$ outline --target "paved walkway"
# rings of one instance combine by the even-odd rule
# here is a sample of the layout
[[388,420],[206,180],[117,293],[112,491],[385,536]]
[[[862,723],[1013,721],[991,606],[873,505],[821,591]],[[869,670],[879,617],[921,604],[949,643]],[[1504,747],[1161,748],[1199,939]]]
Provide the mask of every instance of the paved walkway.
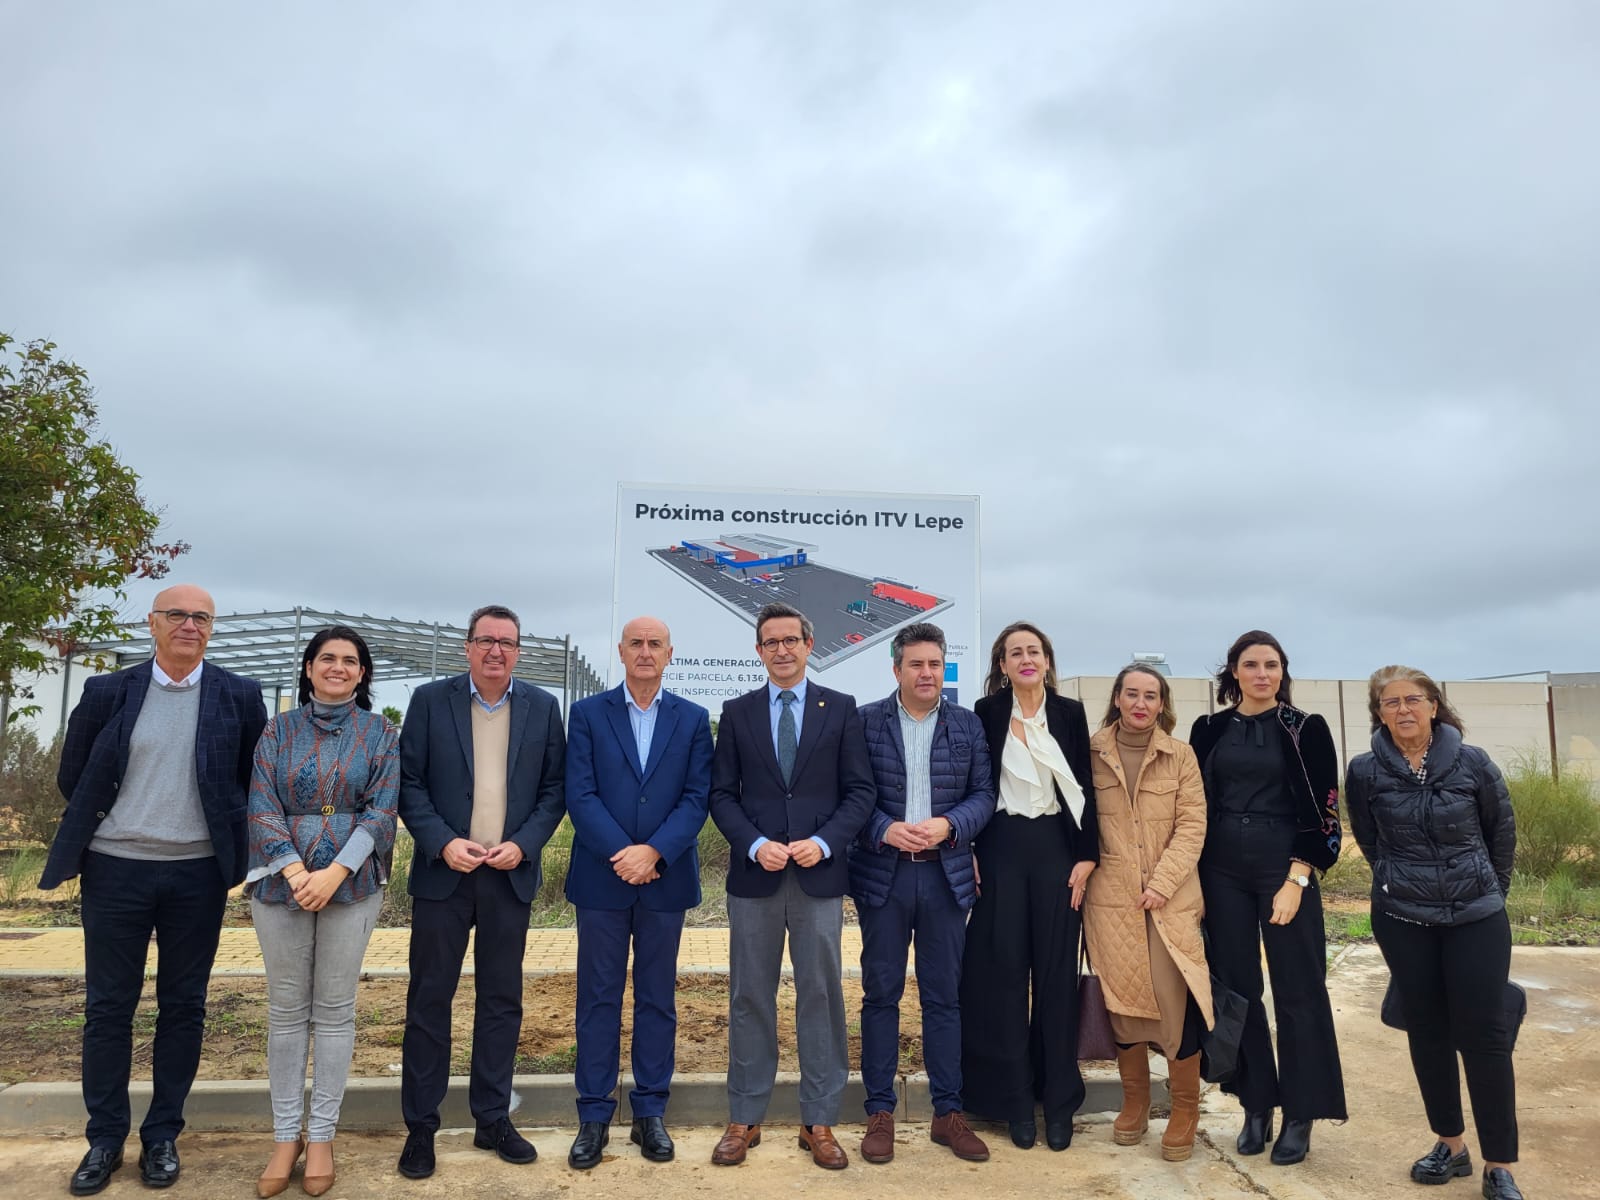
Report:
[[[81,977],[84,972],[83,930],[78,927],[46,929],[0,929],[0,976],[56,976]],[[529,929],[523,965],[525,975],[538,976],[573,972],[576,965],[576,930],[571,928]],[[726,927],[691,927],[684,930],[679,958],[679,973],[727,973],[728,933]],[[255,930],[248,928],[224,928],[212,974],[228,976],[261,976],[264,970]],[[373,977],[402,977],[408,975],[408,928],[380,928],[374,932],[363,962],[363,972]],[[842,950],[846,976],[859,976],[860,928],[847,925],[843,931]],[[154,975],[157,950],[153,943],[146,975]],[[470,946],[463,971],[473,972]]]

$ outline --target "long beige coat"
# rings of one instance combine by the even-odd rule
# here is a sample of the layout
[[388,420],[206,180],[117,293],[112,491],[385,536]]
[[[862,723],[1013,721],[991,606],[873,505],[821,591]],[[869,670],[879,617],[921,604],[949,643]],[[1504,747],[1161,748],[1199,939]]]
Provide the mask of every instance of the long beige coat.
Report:
[[1152,912],[1153,924],[1195,998],[1209,1029],[1214,1023],[1209,975],[1201,937],[1203,900],[1196,867],[1206,836],[1207,808],[1200,768],[1191,747],[1156,728],[1142,764],[1136,803],[1131,803],[1112,725],[1095,733],[1090,741],[1100,840],[1100,863],[1087,884],[1084,923],[1092,968],[1100,977],[1108,1009],[1134,1017],[1160,1018],[1150,970],[1146,915],[1136,904],[1146,885],[1169,899],[1167,905]]

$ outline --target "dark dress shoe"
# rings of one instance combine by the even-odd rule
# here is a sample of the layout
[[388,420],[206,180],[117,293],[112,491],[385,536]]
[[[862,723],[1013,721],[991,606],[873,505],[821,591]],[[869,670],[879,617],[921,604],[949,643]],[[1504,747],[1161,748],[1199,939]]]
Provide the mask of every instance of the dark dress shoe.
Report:
[[629,1141],[640,1146],[643,1157],[654,1162],[671,1162],[675,1155],[675,1147],[661,1116],[633,1118]]
[[1033,1119],[1008,1122],[1008,1132],[1011,1140],[1016,1147],[1023,1149],[1030,1149],[1034,1146],[1037,1139],[1037,1127]]
[[537,1149],[517,1131],[509,1117],[502,1117],[489,1127],[480,1126],[475,1132],[474,1146],[481,1149],[494,1150],[501,1159],[507,1162],[520,1165],[534,1162],[537,1157]]
[[174,1141],[164,1140],[149,1144],[142,1149],[139,1161],[141,1179],[145,1186],[156,1188],[170,1187],[178,1179],[180,1172],[180,1162]]
[[1270,1159],[1274,1165],[1292,1165],[1301,1162],[1308,1154],[1312,1122],[1308,1120],[1284,1119],[1279,1135],[1273,1146]]
[[69,1189],[72,1195],[91,1195],[100,1192],[109,1184],[112,1174],[124,1164],[122,1146],[103,1145],[89,1148],[70,1180]]
[[1482,1182],[1482,1195],[1485,1200],[1524,1200],[1523,1194],[1517,1186],[1510,1171],[1504,1168],[1493,1168],[1484,1170]]
[[1410,1174],[1413,1181],[1425,1184],[1444,1184],[1455,1178],[1472,1174],[1472,1166],[1469,1152],[1464,1148],[1460,1154],[1454,1154],[1442,1140],[1430,1151],[1412,1165]]
[[435,1171],[434,1133],[430,1130],[419,1128],[410,1131],[398,1162],[398,1172],[409,1179],[422,1179],[430,1177]]
[[603,1149],[609,1144],[609,1128],[607,1123],[598,1121],[585,1121],[580,1123],[579,1131],[571,1146],[568,1157],[569,1165],[578,1170],[591,1169],[601,1161]]
[[1236,1140],[1236,1151],[1243,1156],[1251,1156],[1260,1154],[1265,1150],[1267,1141],[1272,1137],[1273,1127],[1273,1111],[1269,1110],[1256,1112],[1246,1111],[1244,1125]]
[[1046,1122],[1046,1141],[1050,1150],[1059,1152],[1068,1149],[1071,1143],[1074,1130],[1071,1120]]

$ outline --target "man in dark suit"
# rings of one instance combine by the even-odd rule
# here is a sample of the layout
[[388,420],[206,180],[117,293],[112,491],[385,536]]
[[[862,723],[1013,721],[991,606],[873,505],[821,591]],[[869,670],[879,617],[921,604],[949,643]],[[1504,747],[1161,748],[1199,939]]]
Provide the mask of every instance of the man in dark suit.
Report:
[[134,1013],[141,993],[152,931],[158,940],[157,993],[159,1007],[152,1061],[153,1098],[141,1127],[140,1176],[149,1187],[169,1187],[181,1172],[175,1141],[184,1125],[183,1109],[199,1063],[207,990],[228,891],[244,879],[248,854],[246,807],[255,746],[267,720],[260,685],[203,661],[216,610],[210,594],[190,584],[162,590],[147,618],[155,647],[152,660],[127,670],[90,678],[69,721],[57,782],[68,803],[39,884],[45,890],[80,874],[86,990],[82,1080],[90,1148],[69,1182],[73,1195],[102,1191],[121,1164],[131,1121],[128,1092]]
[[786,932],[794,970],[800,1067],[801,1144],[821,1167],[841,1170],[849,1163],[833,1132],[848,1071],[848,1049],[841,979],[842,897],[847,887],[846,849],[871,812],[875,790],[855,699],[806,680],[805,665],[813,644],[812,623],[793,607],[776,603],[765,606],[757,616],[756,648],[770,676],[767,686],[725,703],[718,731],[710,805],[711,816],[731,845],[727,886],[730,933],[729,1123],[712,1156],[714,1165],[737,1165],[758,1141],[775,1079],[778,1054],[776,1004]]
[[685,911],[701,902],[697,837],[706,819],[713,749],[707,710],[662,689],[662,674],[673,656],[669,630],[663,621],[643,616],[625,624],[618,648],[626,675],[622,685],[571,707],[565,794],[575,833],[564,893],[576,908],[578,933],[576,1012],[579,1132],[569,1154],[569,1165],[581,1170],[596,1166],[608,1141],[619,1071],[621,1008],[631,942],[633,955],[634,1015],[631,1051],[634,1086],[629,1095],[632,1124],[630,1138],[649,1161],[668,1162],[676,1152],[664,1121],[675,1059],[677,958]]
[[540,887],[540,853],[562,818],[565,741],[559,706],[546,691],[524,684],[513,687],[512,673],[520,647],[520,622],[510,609],[493,604],[476,610],[469,621],[466,674],[424,685],[413,694],[401,732],[399,813],[415,844],[409,884],[413,907],[406,1023],[402,1054],[402,1111],[409,1133],[397,1168],[408,1178],[426,1178],[435,1168],[434,1139],[451,1063],[451,1010],[470,931],[476,928],[474,1021],[469,1102],[477,1127],[473,1144],[513,1163],[532,1163],[538,1154],[509,1120],[511,1083],[522,1020],[523,960],[531,902]]
[[850,890],[859,914],[862,936],[861,1065],[869,1127],[861,1145],[862,1157],[873,1163],[888,1163],[894,1155],[895,1082],[900,1058],[900,1003],[904,991],[908,951],[914,937],[922,1023],[923,1053],[933,1106],[932,1139],[966,1161],[987,1161],[988,1148],[966,1123],[962,1111],[959,987],[968,913],[977,896],[971,844],[995,812],[995,793],[984,729],[973,713],[943,699],[945,638],[939,626],[918,622],[901,627],[891,643],[897,691],[860,709],[876,784],[876,806],[849,854]]

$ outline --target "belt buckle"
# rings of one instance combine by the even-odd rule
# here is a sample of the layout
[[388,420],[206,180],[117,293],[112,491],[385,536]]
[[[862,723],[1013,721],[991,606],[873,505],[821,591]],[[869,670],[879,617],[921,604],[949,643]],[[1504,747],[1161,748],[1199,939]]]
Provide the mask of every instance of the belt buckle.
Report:
[[325,817],[333,815],[335,811],[335,806],[328,804],[326,804],[321,807],[321,814]]

